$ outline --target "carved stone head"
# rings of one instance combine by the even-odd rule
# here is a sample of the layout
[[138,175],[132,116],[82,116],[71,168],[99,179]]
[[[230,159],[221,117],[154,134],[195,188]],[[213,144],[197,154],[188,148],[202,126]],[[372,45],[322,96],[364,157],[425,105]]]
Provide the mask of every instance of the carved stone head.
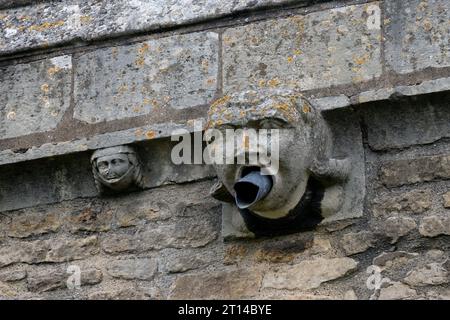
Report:
[[[234,128],[278,129],[276,136],[269,135],[267,145],[277,142],[280,150],[277,155],[272,154],[272,161],[278,161],[277,172],[263,164],[259,164],[251,166],[239,164],[214,164],[220,183],[215,186],[212,195],[223,201],[233,201],[238,208],[249,230],[258,235],[275,235],[311,229],[325,217],[332,214],[340,208],[343,188],[339,185],[347,178],[349,163],[344,159],[340,160],[331,158],[332,146],[332,136],[329,128],[319,112],[305,99],[299,94],[288,91],[277,90],[268,92],[249,91],[221,98],[211,106],[208,116],[208,127],[220,130]],[[265,145],[259,145],[254,149],[235,149],[235,157],[239,157],[240,153],[265,152],[271,154]],[[264,178],[259,172],[264,168],[269,174]],[[216,139],[211,144],[219,144],[224,142]]]
[[137,154],[133,147],[129,146],[117,146],[108,148],[96,150],[91,157],[92,168],[97,189],[100,193],[119,192],[135,187],[142,188],[142,181],[141,164]]

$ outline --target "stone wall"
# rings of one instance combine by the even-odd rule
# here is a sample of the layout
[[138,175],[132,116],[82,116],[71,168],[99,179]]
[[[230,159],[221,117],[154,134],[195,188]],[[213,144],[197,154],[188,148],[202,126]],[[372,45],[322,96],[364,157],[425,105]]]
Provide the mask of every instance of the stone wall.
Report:
[[[10,299],[201,299],[206,298],[239,299],[450,299],[450,107],[450,3],[445,0],[335,1],[291,0],[221,1],[217,0],[129,1],[0,1],[0,297]],[[170,160],[170,133],[180,127],[196,133],[193,120],[205,118],[210,104],[218,98],[243,90],[285,88],[298,90],[313,103],[336,130],[340,144],[339,132],[355,130],[365,178],[363,214],[349,214],[350,218],[321,224],[313,231],[272,238],[246,239],[223,239],[221,204],[208,195],[216,178],[210,165],[173,165]],[[139,149],[144,165],[144,190],[116,196],[100,196],[95,187],[89,159],[94,149],[132,143]],[[66,283],[74,266],[81,271],[81,288],[69,289]],[[380,288],[375,288],[378,280],[384,281]]]

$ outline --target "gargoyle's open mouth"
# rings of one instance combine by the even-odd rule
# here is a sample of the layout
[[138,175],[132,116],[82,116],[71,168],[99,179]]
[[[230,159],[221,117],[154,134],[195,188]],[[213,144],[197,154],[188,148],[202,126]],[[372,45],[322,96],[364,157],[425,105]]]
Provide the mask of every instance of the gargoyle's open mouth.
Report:
[[269,175],[261,175],[261,167],[245,167],[241,173],[241,178],[234,184],[235,196],[236,204],[239,209],[244,209],[249,207],[258,201],[264,198],[269,193],[272,188],[273,184],[272,177]]

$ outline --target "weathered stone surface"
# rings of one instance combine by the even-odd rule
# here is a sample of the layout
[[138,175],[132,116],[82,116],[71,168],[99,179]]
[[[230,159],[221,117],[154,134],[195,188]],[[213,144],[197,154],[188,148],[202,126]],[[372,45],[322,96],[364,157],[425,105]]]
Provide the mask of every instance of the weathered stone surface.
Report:
[[102,247],[105,252],[113,254],[128,252],[142,252],[150,250],[158,250],[166,248],[191,248],[202,247],[217,239],[219,226],[217,220],[218,214],[214,217],[214,213],[208,213],[208,215],[194,219],[178,219],[176,223],[171,223],[155,226],[150,226],[145,230],[139,233],[133,235],[124,233],[120,234],[109,235],[102,241]]
[[[44,292],[67,288],[67,281],[70,275],[63,270],[57,269],[52,270],[47,270],[30,273],[27,282],[28,290],[36,292]],[[102,282],[102,271],[95,269],[91,269],[89,270],[81,270],[81,274],[80,281],[81,286],[86,285],[93,285]]]
[[195,217],[200,216],[212,211],[216,211],[220,210],[220,204],[212,198],[208,199],[204,199],[204,202],[198,203],[180,202],[177,206],[176,211],[176,215],[180,217]]
[[74,211],[67,214],[65,223],[68,228],[73,232],[86,231],[91,231],[102,232],[110,230],[112,222],[112,211],[105,207],[102,202],[90,202],[89,205],[79,210]]
[[292,290],[296,289],[307,290],[318,288],[322,283],[342,277],[351,272],[356,270],[358,263],[354,260],[350,258],[342,258],[326,259],[321,258],[313,260],[303,261],[296,265],[285,267],[277,271],[272,271],[267,273],[264,278],[263,283],[263,288],[285,289]]
[[192,252],[188,252],[187,254],[179,254],[169,259],[164,259],[165,261],[160,262],[163,263],[163,268],[169,273],[179,273],[201,268],[206,266],[210,263],[210,259],[203,253],[200,254]]
[[162,109],[167,108],[181,109],[206,104],[212,101],[217,89],[218,55],[218,34],[210,32],[175,36],[148,41],[134,45],[102,49],[82,55],[76,59],[77,67],[75,75],[75,106],[74,117],[89,123],[94,123],[119,119],[158,112]]
[[140,300],[149,299],[148,295],[141,291],[134,288],[123,288],[125,289],[112,290],[108,290],[96,291],[88,294],[88,299],[91,300]]
[[16,292],[15,288],[10,285],[6,283],[0,282],[0,299],[11,298],[17,296],[17,292]]
[[49,158],[34,162],[27,162],[11,166],[0,166],[0,188],[1,192],[0,211],[12,210],[33,207],[44,204],[60,202],[76,198],[93,196],[97,194],[92,177],[88,154],[76,154],[78,155],[56,159]]
[[173,289],[169,298],[172,299],[239,299],[251,297],[258,293],[261,284],[262,274],[259,270],[253,270],[235,269],[237,270],[221,271],[213,273],[204,273],[178,276]]
[[[70,1],[63,1],[42,3],[27,7],[7,10],[0,12],[0,54],[6,54],[25,49],[53,46],[76,39],[91,40],[108,36],[112,37],[125,34],[162,28],[216,18],[232,13],[292,2],[294,0],[242,0],[227,2],[212,0],[205,1],[191,0],[168,0],[134,1],[116,0],[105,3],[84,0]],[[294,1],[300,5],[310,1]],[[3,0],[7,2],[4,7],[8,7],[8,0]],[[25,0],[18,0],[22,2],[32,2]]]
[[[89,152],[82,152],[59,158],[49,158],[31,162],[25,162],[12,166],[0,166],[0,188],[1,192],[0,211],[14,210],[79,198],[98,197],[98,192],[94,184]],[[145,188],[151,188],[159,186],[177,183],[177,184],[211,178],[216,175],[211,165],[175,165],[170,160],[170,155],[173,145],[169,139],[158,139],[149,144],[140,146],[141,161],[145,164],[144,173],[144,180]],[[76,222],[76,228],[96,230],[106,229],[102,220],[110,220],[109,213],[104,211],[101,219]],[[136,194],[136,203],[142,203],[147,193],[142,193],[141,198]],[[113,212],[120,207],[119,203],[124,200],[115,201],[116,206],[110,206]],[[143,219],[158,220],[156,212],[154,216]],[[161,215],[160,219],[166,219],[161,208]],[[205,191],[203,196],[207,196],[209,191]],[[131,139],[135,133],[130,131]]]
[[[450,97],[447,93],[442,95],[428,96],[413,100],[401,101],[384,101],[377,103],[365,109],[363,115],[364,121],[367,127],[367,136],[370,147],[375,150],[382,150],[394,148],[401,148],[417,144],[425,144],[433,142],[446,137],[450,137],[450,111],[446,102]],[[401,91],[396,91],[398,95]]]
[[426,237],[435,237],[439,235],[450,235],[450,217],[446,216],[431,216],[427,217],[424,217],[421,221],[419,226],[419,230],[420,234]]
[[450,78],[446,77],[442,78],[434,79],[424,81],[419,84],[398,86],[394,87],[390,87],[370,90],[362,92],[351,98],[351,102],[354,104],[366,103],[368,102],[392,99],[396,99],[402,96],[414,96],[438,92],[446,91],[450,90]]
[[97,238],[96,236],[88,236],[90,237],[75,239],[71,239],[61,238],[63,239],[40,240],[29,242],[15,242],[9,243],[0,247],[0,268],[11,264],[20,262],[30,264],[46,262],[61,262],[82,259],[94,254],[98,253]]
[[427,298],[431,300],[450,300],[450,289],[445,290],[445,289],[440,292],[438,292],[434,290],[427,292]]
[[34,0],[0,0],[0,9],[11,8],[32,4],[33,2],[37,2]]
[[380,178],[382,183],[388,187],[392,187],[436,180],[441,179],[450,179],[450,156],[444,155],[438,155],[434,156],[428,156],[411,159],[405,159],[386,161],[381,165],[380,172]]
[[197,217],[194,219],[178,219],[175,224],[164,226],[160,226],[155,229],[150,229],[142,233],[143,250],[154,249],[158,249],[166,247],[181,248],[198,247],[202,247],[215,240],[218,236],[219,226],[217,222],[218,213],[211,212],[202,217]]
[[147,193],[139,193],[131,196],[131,199],[118,202],[112,209],[115,215],[117,225],[120,227],[126,227],[138,225],[142,221],[155,221],[166,220],[171,217],[172,214],[170,206],[164,201],[150,201]]
[[436,249],[432,249],[426,252],[426,261],[432,261],[437,262],[442,264],[448,261],[448,254],[445,252],[441,250]]
[[313,233],[300,233],[300,234],[293,236],[288,239],[274,240],[261,246],[261,248],[256,251],[255,256],[255,260],[258,262],[284,263],[293,261],[296,256],[298,256],[307,249],[312,247],[315,239]]
[[413,96],[437,92],[446,91],[450,90],[450,78],[444,77],[446,78],[441,78],[430,80],[424,81],[419,84],[408,86],[397,86],[395,89],[395,94],[397,97],[402,96]]
[[32,235],[38,235],[47,233],[56,232],[60,227],[62,223],[61,222],[60,214],[56,212],[40,212],[39,210],[35,210],[31,209],[18,215],[14,214],[9,216],[11,219],[9,223],[4,225],[0,225],[0,229],[3,229],[6,234],[11,237],[21,238],[25,238]]
[[342,238],[340,243],[346,255],[351,255],[363,252],[373,246],[375,241],[374,236],[371,232],[367,231],[361,231],[359,232],[354,232],[345,234]]
[[70,239],[60,241],[56,241],[48,240],[47,243],[50,243],[50,249],[47,253],[45,260],[45,262],[60,262],[81,259],[97,253],[98,253],[97,236],[89,236],[89,237],[77,239],[74,240]]
[[420,268],[416,270],[413,270],[408,273],[406,277],[403,281],[407,284],[411,286],[415,286],[438,285],[450,282],[450,279],[447,271],[440,263],[429,263],[424,268]]
[[9,271],[1,272],[0,275],[0,281],[7,282],[13,282],[22,280],[26,278],[27,276],[27,271],[25,270],[18,270],[14,271]]
[[450,53],[448,44],[449,40],[450,29],[448,23],[448,17],[450,9],[450,5],[448,1],[444,0],[429,0],[425,1],[417,0],[408,1],[394,0],[384,2],[385,18],[385,26],[386,48],[385,52],[388,65],[395,71],[399,73],[405,73],[422,69],[429,67],[441,67],[450,66]]
[[410,259],[416,258],[420,254],[401,251],[397,251],[393,252],[384,252],[373,259],[373,265],[379,266],[382,267],[389,267],[391,266],[399,260],[406,261]]
[[16,137],[29,134],[36,132],[43,132],[56,128],[63,115],[69,106],[70,98],[72,63],[70,56],[61,56],[53,58],[25,64],[12,65],[0,71],[0,137],[5,138]]
[[379,15],[380,9],[377,2],[367,5],[356,5],[316,12],[305,15],[267,21],[229,29],[223,34],[224,62],[224,89],[226,93],[252,88],[281,86],[305,90],[350,83],[356,83],[373,79],[381,74],[380,53],[380,22]]
[[310,100],[311,104],[316,108],[319,110],[323,111],[342,108],[350,106],[350,100],[347,96],[343,95],[338,96],[324,97]]
[[412,289],[408,286],[399,282],[396,282],[391,285],[385,288],[381,288],[380,294],[378,300],[399,300],[404,299],[413,298],[417,296],[417,292],[413,289]]
[[340,210],[326,218],[321,223],[326,224],[336,221],[362,217],[366,191],[366,180],[364,150],[362,134],[359,122],[359,118],[357,114],[351,110],[341,109],[336,110],[331,110],[324,114],[325,120],[329,123],[333,138],[333,155],[337,158],[347,158],[351,164],[351,169],[344,185],[344,193],[343,202]]
[[390,88],[382,88],[380,89],[375,89],[359,93],[357,96],[353,97],[352,101],[354,104],[358,104],[370,102],[375,101],[386,100],[390,98],[394,93],[396,89]]
[[398,239],[408,234],[417,227],[417,225],[413,218],[406,217],[390,217],[385,220],[379,223],[375,228],[376,232],[385,236],[391,239],[392,244],[397,243]]
[[136,236],[129,234],[125,234],[110,234],[102,240],[101,246],[104,252],[111,254],[124,253],[128,253],[135,252],[139,247],[139,240],[138,236]]
[[446,193],[443,196],[443,204],[445,208],[450,208],[450,191]]
[[397,194],[399,193],[387,194],[380,194],[373,202],[373,213],[375,217],[385,216],[386,217],[398,213],[408,214],[411,213],[417,214],[426,212],[431,207],[432,199],[432,195],[431,190],[414,190]]
[[223,259],[223,263],[228,265],[229,264],[234,264],[239,262],[243,260],[246,255],[247,257],[248,253],[248,249],[246,245],[240,244],[230,243],[225,246],[224,250]]
[[128,259],[111,261],[107,266],[107,271],[109,275],[115,278],[125,279],[130,280],[138,279],[139,280],[151,280],[154,276],[157,270],[157,262],[155,259],[143,258],[136,258],[134,259]]
[[[194,131],[193,121],[182,121],[178,123],[171,122],[169,116],[166,117],[167,122],[136,127],[131,129],[119,130],[96,135],[92,137],[85,138],[69,141],[64,141],[56,143],[45,143],[40,146],[34,146],[19,153],[9,149],[0,151],[0,164],[2,165],[56,156],[70,154],[76,152],[80,152],[119,145],[128,144],[135,142],[154,140],[160,138],[165,138],[170,137],[175,130],[184,129],[190,132]],[[198,120],[203,121],[200,117]]]

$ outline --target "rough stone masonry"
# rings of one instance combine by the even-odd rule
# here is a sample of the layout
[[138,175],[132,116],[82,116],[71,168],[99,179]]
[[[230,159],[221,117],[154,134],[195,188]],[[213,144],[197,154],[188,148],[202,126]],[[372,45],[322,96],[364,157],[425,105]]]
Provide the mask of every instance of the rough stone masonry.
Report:
[[[333,0],[284,0],[194,1],[190,0],[106,1],[20,1],[0,0],[0,299],[450,299],[450,2],[446,0]],[[242,238],[225,236],[222,204],[208,194],[216,181],[215,171],[208,165],[174,165],[169,157],[174,144],[169,137],[174,129],[186,129],[194,135],[198,133],[193,120],[205,120],[213,102],[241,91],[287,89],[298,92],[319,110],[332,129],[337,158],[349,152],[355,155],[362,199],[345,205],[346,212],[333,221],[325,221],[312,230],[274,237]],[[138,151],[142,167],[142,188],[126,193],[103,196],[96,190],[90,159],[96,149],[130,144]],[[67,283],[78,269],[81,285],[74,288]],[[384,281],[377,284],[375,273]]]

